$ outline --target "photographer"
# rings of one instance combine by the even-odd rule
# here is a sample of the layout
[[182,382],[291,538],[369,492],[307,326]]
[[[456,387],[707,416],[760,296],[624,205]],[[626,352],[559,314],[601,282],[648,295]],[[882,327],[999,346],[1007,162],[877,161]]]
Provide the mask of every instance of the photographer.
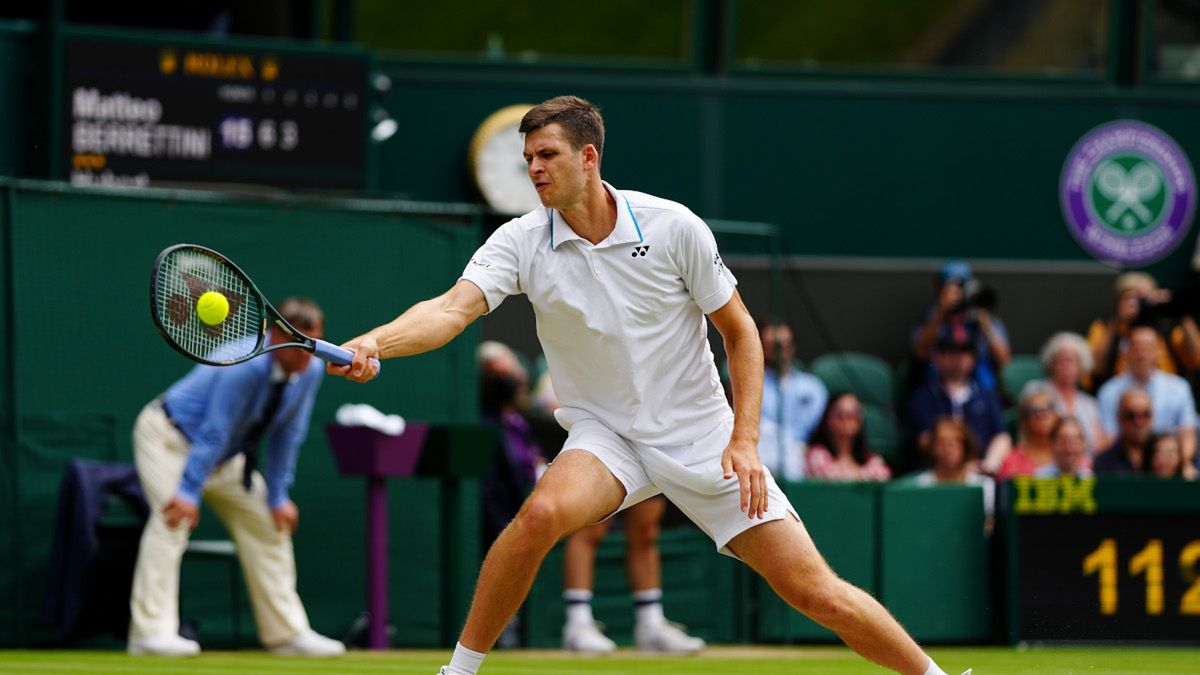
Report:
[[[1087,387],[1095,391],[1109,379],[1126,371],[1126,355],[1131,328],[1141,325],[1151,326],[1159,332],[1158,369],[1171,374],[1189,373],[1200,369],[1200,329],[1188,312],[1191,303],[1179,298],[1172,299],[1170,291],[1159,288],[1153,277],[1143,272],[1128,272],[1117,277],[1115,284],[1116,307],[1114,316],[1107,321],[1095,320],[1088,331],[1088,343],[1094,356],[1094,367]],[[1162,339],[1163,335],[1169,336],[1169,341]]]
[[987,391],[997,391],[1000,372],[1012,357],[1005,325],[993,312],[996,302],[995,294],[973,277],[971,268],[965,261],[951,260],[944,264],[935,280],[935,303],[927,313],[925,321],[914,332],[912,343],[912,354],[916,364],[929,364],[923,377],[914,384],[927,380],[932,369],[930,361],[939,333],[958,332],[973,336],[976,362],[973,378],[979,387]]

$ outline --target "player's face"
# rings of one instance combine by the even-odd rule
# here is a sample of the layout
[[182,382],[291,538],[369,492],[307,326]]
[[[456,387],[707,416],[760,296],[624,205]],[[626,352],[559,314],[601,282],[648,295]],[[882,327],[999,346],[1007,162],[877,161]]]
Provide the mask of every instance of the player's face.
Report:
[[[311,353],[303,349],[290,348],[277,350],[271,353],[274,358],[287,374],[292,374],[302,372],[307,369],[312,357]],[[311,329],[302,332],[315,339],[323,339],[323,323],[319,322]],[[271,328],[272,343],[291,341],[287,336],[276,328]]]
[[544,206],[563,210],[583,201],[586,194],[586,172],[593,161],[594,149],[589,145],[579,150],[573,150],[560,125],[553,123],[526,134],[523,153],[527,162],[528,174]]

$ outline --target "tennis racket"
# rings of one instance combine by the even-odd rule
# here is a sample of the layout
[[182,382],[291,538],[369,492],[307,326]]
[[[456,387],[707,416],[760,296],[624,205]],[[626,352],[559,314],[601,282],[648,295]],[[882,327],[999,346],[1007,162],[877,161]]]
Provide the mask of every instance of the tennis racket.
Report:
[[[171,347],[188,358],[206,365],[226,366],[244,362],[261,354],[283,348],[301,348],[332,364],[350,365],[354,352],[323,340],[311,338],[290,325],[264,297],[246,274],[228,258],[209,248],[191,244],[177,244],[164,249],[157,257],[152,271],[150,287],[150,309],[156,328]],[[207,314],[208,320],[202,320],[198,307],[201,297],[211,292],[219,293],[227,304],[227,313]],[[290,342],[266,344],[266,337],[272,324],[292,338]],[[370,361],[378,373],[380,365],[376,358]]]

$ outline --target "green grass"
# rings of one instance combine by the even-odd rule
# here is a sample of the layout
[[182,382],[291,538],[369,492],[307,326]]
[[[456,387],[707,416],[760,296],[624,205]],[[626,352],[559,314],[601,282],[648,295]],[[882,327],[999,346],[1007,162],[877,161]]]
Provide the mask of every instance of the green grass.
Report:
[[[669,675],[831,675],[884,672],[841,647],[733,647],[709,649],[704,656],[686,658],[644,657],[626,649],[607,657],[575,657],[558,652],[540,651],[497,652],[488,658],[480,675],[635,675],[646,674]],[[167,675],[257,675],[265,673],[307,673],[433,675],[449,656],[447,651],[354,652],[338,660],[309,660],[274,657],[260,652],[211,652],[194,659],[178,660],[145,657],[133,658],[114,652],[54,651],[0,651],[0,673],[44,674],[65,673],[151,673]],[[1110,675],[1200,673],[1200,650],[1127,648],[1122,649],[1052,648],[1023,650],[988,648],[932,648],[933,657],[954,675],[967,667],[974,667],[976,675],[1066,674],[1076,675],[1106,674]]]

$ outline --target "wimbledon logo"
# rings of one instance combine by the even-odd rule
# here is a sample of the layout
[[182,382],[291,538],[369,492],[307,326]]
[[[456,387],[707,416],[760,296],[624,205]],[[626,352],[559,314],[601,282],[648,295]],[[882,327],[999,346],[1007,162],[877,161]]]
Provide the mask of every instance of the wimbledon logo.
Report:
[[1068,228],[1077,241],[1091,254],[1102,261],[1133,266],[1155,261],[1170,253],[1188,233],[1195,210],[1197,188],[1194,173],[1186,155],[1170,136],[1152,125],[1132,120],[1120,120],[1094,128],[1077,142],[1064,163],[1060,184],[1060,201]]

